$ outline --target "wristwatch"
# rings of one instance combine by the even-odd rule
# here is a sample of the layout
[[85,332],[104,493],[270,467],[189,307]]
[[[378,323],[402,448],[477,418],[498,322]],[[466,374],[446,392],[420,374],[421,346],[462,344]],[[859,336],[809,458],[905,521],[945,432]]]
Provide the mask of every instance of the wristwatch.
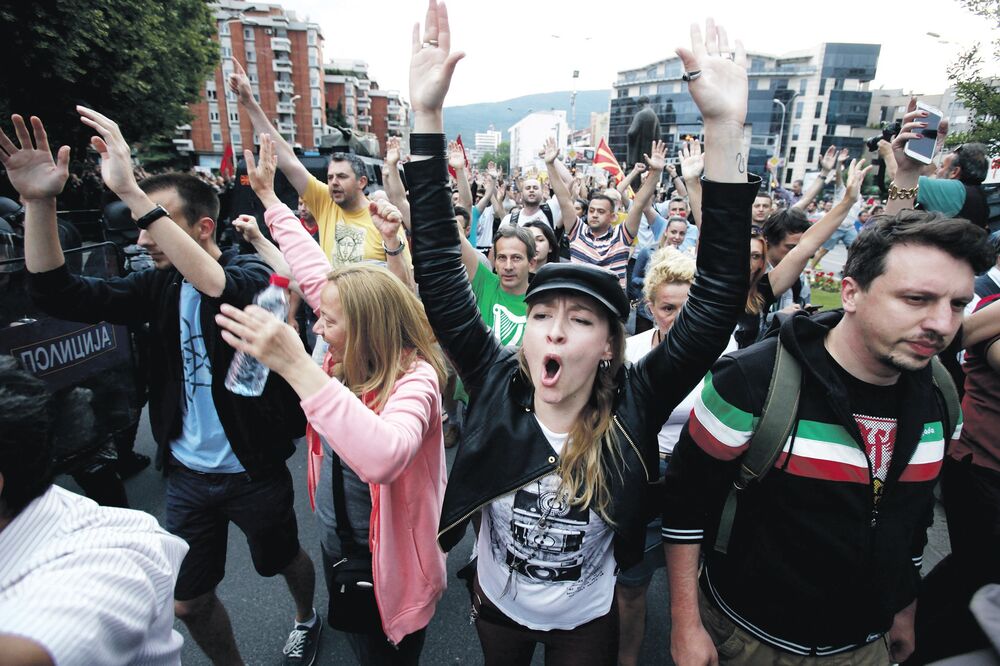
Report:
[[156,205],[152,210],[143,215],[135,221],[136,226],[141,229],[145,230],[155,221],[163,217],[169,217],[169,212],[160,205]]
[[401,254],[404,250],[406,246],[404,239],[399,239],[400,244],[398,248],[394,250],[389,250],[384,241],[384,239],[382,243],[383,249],[387,256],[397,256]]

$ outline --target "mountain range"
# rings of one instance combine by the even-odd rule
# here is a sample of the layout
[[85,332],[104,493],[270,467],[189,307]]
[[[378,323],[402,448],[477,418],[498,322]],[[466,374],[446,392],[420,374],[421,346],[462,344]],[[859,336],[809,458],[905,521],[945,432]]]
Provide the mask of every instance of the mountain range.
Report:
[[[501,101],[444,107],[445,134],[450,138],[461,134],[466,148],[474,146],[474,136],[476,132],[485,132],[492,123],[496,130],[502,132],[504,142],[509,140],[508,128],[533,111],[566,110],[568,123],[572,124],[571,91],[561,91],[528,95]],[[610,106],[610,90],[577,91],[576,106],[576,128],[589,127],[590,112],[607,112]]]

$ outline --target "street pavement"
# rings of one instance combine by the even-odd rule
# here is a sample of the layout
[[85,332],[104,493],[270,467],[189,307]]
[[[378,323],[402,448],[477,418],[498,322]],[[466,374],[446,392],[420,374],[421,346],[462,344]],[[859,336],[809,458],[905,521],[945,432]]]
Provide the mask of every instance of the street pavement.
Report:
[[[294,606],[281,576],[269,579],[260,578],[253,569],[245,539],[239,529],[230,527],[226,578],[217,590],[230,615],[238,644],[247,664],[282,664],[281,651],[293,620]],[[422,662],[432,666],[448,664],[481,664],[483,660],[475,630],[469,623],[469,599],[465,587],[454,575],[468,560],[472,545],[471,532],[448,556],[449,586],[429,627]],[[661,569],[654,577],[649,591],[646,635],[641,660],[642,664],[670,664],[667,643],[669,628],[665,574]],[[288,462],[295,483],[296,509],[302,546],[317,565],[321,562],[318,531],[310,510],[306,490],[305,452],[301,447]],[[131,507],[149,512],[163,524],[165,482],[162,476],[150,467],[126,483]],[[356,660],[343,639],[325,625],[321,639],[320,664],[355,664]],[[924,558],[925,574],[949,551],[943,511],[938,507]],[[178,620],[175,625],[185,639],[182,657],[184,664],[200,665],[210,663],[190,638],[183,624]],[[156,453],[145,411],[137,437],[136,452],[152,456]],[[326,616],[327,595],[321,571],[317,568],[316,608]],[[56,481],[61,485],[80,493],[71,478],[63,476]],[[543,664],[543,650],[537,649],[533,664]],[[454,448],[448,451],[449,468],[454,456]]]

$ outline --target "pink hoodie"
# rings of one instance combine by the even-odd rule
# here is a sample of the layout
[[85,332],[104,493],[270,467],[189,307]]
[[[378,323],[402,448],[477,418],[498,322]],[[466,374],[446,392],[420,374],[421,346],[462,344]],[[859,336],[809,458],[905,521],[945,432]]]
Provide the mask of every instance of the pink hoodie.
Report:
[[[431,365],[421,360],[396,382],[392,393],[380,414],[373,413],[361,400],[334,378],[320,391],[300,403],[311,425],[361,478],[369,483],[372,503],[369,539],[373,558],[373,574],[375,594],[386,636],[395,644],[404,637],[427,626],[446,587],[445,557],[436,540],[446,480],[438,379]],[[293,213],[284,204],[269,207],[264,217],[310,307],[319,312],[321,291],[326,285],[330,266],[320,246],[309,236]]]

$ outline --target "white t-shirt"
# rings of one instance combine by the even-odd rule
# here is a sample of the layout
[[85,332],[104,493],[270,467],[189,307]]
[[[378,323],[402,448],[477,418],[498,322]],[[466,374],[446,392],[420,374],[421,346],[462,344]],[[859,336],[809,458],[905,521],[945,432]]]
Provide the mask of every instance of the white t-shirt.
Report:
[[[670,455],[679,438],[682,428],[689,418],[697,397],[702,391],[704,380],[703,378],[696,387],[674,408],[658,434],[658,447],[661,455]],[[630,337],[626,341],[625,358],[631,363],[636,363],[650,351],[653,338],[657,330],[655,327],[647,331]],[[735,351],[738,347],[735,339],[731,336],[723,355]]]
[[174,589],[180,565],[189,547],[183,540],[164,531],[153,517],[139,511],[98,506],[95,502],[53,485],[41,496],[33,500],[0,534],[0,634],[13,634],[33,640],[43,646],[57,665],[179,664],[183,639],[174,628]]
[[493,226],[495,217],[492,205],[484,209],[480,215],[477,224],[477,232],[475,242],[476,247],[480,248],[484,248],[492,246],[493,232]]
[[[558,491],[561,481],[557,474],[551,474],[491,503],[482,510],[483,519],[477,544],[479,582],[488,599],[508,617],[526,627],[535,630],[572,629],[607,614],[613,602],[616,564],[612,550],[613,531],[597,513],[588,508],[572,507],[559,500]],[[551,432],[539,422],[539,427],[556,453],[560,454],[568,435]]]

